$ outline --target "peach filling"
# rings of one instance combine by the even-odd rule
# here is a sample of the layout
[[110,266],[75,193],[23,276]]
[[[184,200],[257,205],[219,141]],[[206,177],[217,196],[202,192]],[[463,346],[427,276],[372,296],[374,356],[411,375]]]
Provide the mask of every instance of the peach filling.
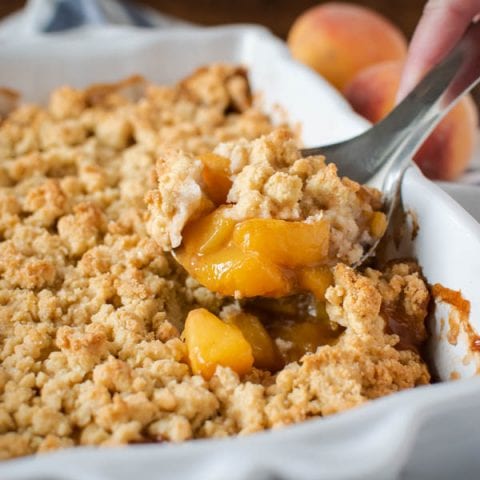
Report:
[[[316,350],[318,346],[334,343],[341,331],[332,329],[329,323],[312,317],[301,321],[284,318],[269,319],[263,322],[254,314],[243,312],[236,313],[223,320],[203,308],[191,310],[186,320],[183,336],[187,346],[188,360],[193,373],[209,379],[214,375],[217,366],[229,367],[239,375],[247,374],[253,366],[263,370],[276,371],[286,364],[299,359],[305,354]],[[276,342],[283,344],[285,348],[279,349]]]
[[186,321],[183,336],[187,347],[189,363],[193,373],[202,375],[206,379],[211,378],[215,372],[217,365],[229,367],[240,375],[248,372],[252,367],[254,360],[251,346],[245,338],[241,330],[235,324],[227,324],[205,309],[200,308],[190,312]]
[[193,277],[210,290],[227,296],[246,297],[262,296],[271,297],[281,297],[305,290],[310,291],[321,298],[331,281],[331,274],[324,264],[327,260],[329,244],[329,222],[322,220],[310,224],[272,219],[252,219],[238,222],[228,217],[228,206],[223,206],[206,216],[188,224],[183,231],[183,244],[175,253],[177,260]]
[[238,327],[251,347],[254,360],[254,365],[258,368],[272,371],[280,367],[280,355],[273,340],[260,320],[254,315],[243,311],[225,318],[225,323]]

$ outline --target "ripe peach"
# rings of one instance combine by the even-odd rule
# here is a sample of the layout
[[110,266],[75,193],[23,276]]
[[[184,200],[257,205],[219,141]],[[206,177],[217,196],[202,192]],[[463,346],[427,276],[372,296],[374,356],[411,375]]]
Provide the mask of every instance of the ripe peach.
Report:
[[442,121],[427,139],[415,155],[414,159],[425,175],[429,178],[437,180],[454,180],[462,174],[470,162],[475,148],[477,137],[478,114],[476,105],[472,97],[468,95],[461,99]]
[[347,3],[327,3],[312,8],[303,13],[294,23],[290,30],[288,37],[288,43],[293,57],[306,64],[325,77],[328,81],[341,90],[353,77],[357,72],[366,67],[384,61],[405,59],[407,48],[406,39],[397,27],[379,14],[367,8]]
[[[452,180],[456,178],[464,171],[472,157],[476,142],[478,119],[477,109],[471,96],[464,96],[447,115],[430,135],[415,155],[414,160],[428,178],[440,180]],[[394,106],[403,66],[403,62],[384,62],[370,67],[361,71],[345,88],[345,95],[355,111],[369,120],[374,124],[386,116]]]

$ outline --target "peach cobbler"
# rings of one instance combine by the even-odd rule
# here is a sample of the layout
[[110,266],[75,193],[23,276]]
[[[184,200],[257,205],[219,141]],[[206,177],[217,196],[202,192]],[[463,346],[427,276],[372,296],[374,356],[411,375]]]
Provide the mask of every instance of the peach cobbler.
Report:
[[338,176],[335,166],[319,156],[302,158],[294,132],[286,125],[278,126],[253,102],[245,70],[235,66],[214,65],[201,69],[172,87],[152,85],[138,76],[112,85],[94,85],[84,90],[62,87],[53,92],[46,107],[23,104],[0,117],[0,459],[71,446],[173,441],[251,433],[345,410],[381,396],[430,382],[429,372],[419,353],[427,335],[424,324],[430,293],[415,261],[394,261],[377,270],[350,268],[373,242],[383,235],[386,225],[379,192]]

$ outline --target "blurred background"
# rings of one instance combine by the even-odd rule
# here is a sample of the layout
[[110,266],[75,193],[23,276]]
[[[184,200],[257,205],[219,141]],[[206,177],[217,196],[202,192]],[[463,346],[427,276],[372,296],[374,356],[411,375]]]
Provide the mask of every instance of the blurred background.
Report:
[[[214,25],[226,23],[251,22],[265,25],[280,37],[285,38],[291,25],[297,16],[307,8],[324,2],[312,0],[159,0],[143,0],[139,3],[152,7],[162,12],[193,22],[206,25]],[[359,0],[352,2],[373,8],[391,20],[410,37],[423,9],[424,0]],[[4,17],[25,5],[26,0],[0,0],[0,17]]]
[[[200,25],[210,26],[234,23],[253,23],[263,25],[281,38],[286,39],[292,56],[315,70],[334,86],[356,112],[374,124],[382,120],[394,106],[409,42],[427,0],[346,0],[342,1],[294,0],[138,0],[129,0],[131,4],[147,6],[161,13]],[[463,97],[430,135],[415,155],[414,160],[427,177],[438,180],[455,180],[468,177],[479,136],[478,107],[480,103],[480,86],[472,94]],[[80,25],[86,21],[93,22],[106,17],[119,19],[120,23],[138,20],[137,16],[126,13],[130,8],[119,8],[125,0],[88,0],[37,0],[28,11],[46,11],[46,22],[38,28],[45,31],[58,31]],[[23,7],[27,0],[0,0],[0,19]],[[69,23],[66,18],[80,18],[80,23]],[[474,171],[474,182],[480,181],[480,174]],[[17,31],[14,27],[9,33],[13,38]],[[111,14],[120,11],[120,17]],[[57,8],[42,8],[51,5]]]

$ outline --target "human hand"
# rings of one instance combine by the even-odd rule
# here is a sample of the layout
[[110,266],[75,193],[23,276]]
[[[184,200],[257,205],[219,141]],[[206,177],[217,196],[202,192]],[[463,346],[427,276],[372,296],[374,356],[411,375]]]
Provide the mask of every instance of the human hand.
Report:
[[480,0],[429,0],[426,5],[424,11],[411,42],[398,93],[397,100],[402,100],[417,83],[426,71],[443,59],[460,38],[470,24],[480,13]]

